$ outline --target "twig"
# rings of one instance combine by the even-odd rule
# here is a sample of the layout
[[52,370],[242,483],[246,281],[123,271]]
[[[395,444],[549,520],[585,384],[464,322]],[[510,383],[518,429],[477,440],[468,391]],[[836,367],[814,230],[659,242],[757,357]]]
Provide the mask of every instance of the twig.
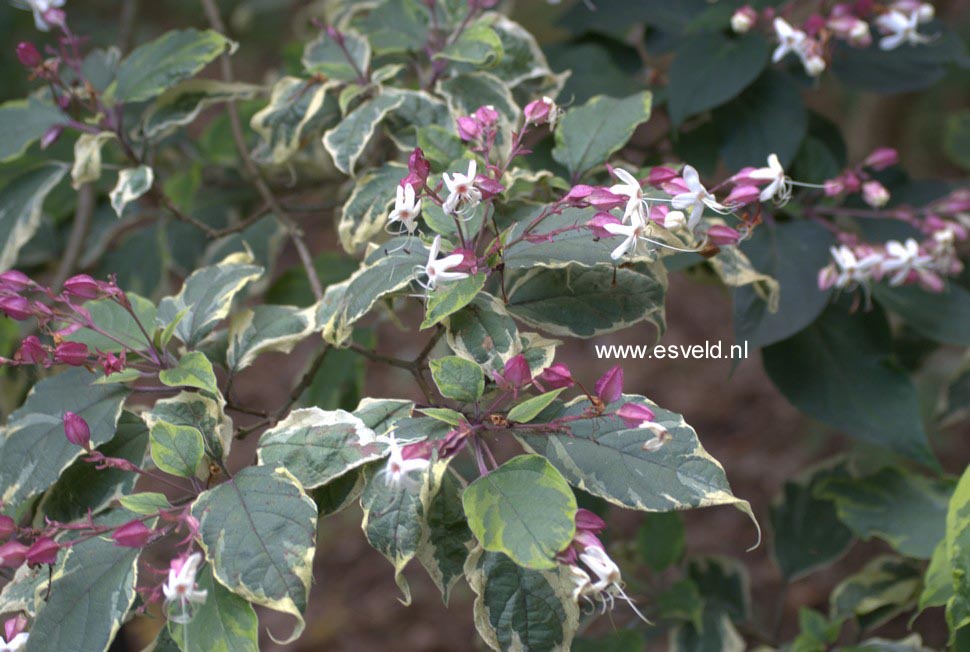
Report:
[[87,182],[78,190],[76,208],[72,226],[67,245],[64,252],[62,260],[51,286],[60,289],[65,280],[72,274],[78,261],[89,230],[95,206],[95,196],[94,187]]

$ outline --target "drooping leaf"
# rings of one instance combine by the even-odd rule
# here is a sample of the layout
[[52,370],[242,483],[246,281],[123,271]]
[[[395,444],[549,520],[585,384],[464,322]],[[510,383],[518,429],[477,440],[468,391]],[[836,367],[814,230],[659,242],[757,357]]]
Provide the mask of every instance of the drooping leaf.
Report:
[[286,469],[257,466],[243,469],[226,482],[201,494],[192,506],[192,514],[199,522],[199,534],[215,579],[233,593],[249,601],[293,616],[298,622],[291,635],[281,642],[288,643],[300,636],[305,625],[302,613],[305,608],[311,580],[317,521],[317,507]]
[[547,460],[538,455],[522,455],[516,457],[469,485],[461,496],[469,526],[485,550],[505,554],[521,566],[533,569],[556,569],[555,554],[567,547],[575,534],[576,499],[564,478]]
[[490,105],[511,124],[517,124],[522,113],[505,83],[491,73],[483,71],[476,71],[458,75],[438,82],[436,89],[441,96],[445,97],[452,115],[469,115],[482,105]]
[[464,483],[456,474],[446,472],[431,479],[437,484],[431,487],[424,514],[425,528],[416,555],[442,594],[443,601],[447,606],[452,588],[463,575],[465,562],[474,545],[474,540],[466,520],[461,499]]
[[154,174],[151,167],[144,165],[133,168],[127,168],[120,171],[116,185],[110,194],[110,201],[112,206],[119,218],[123,215],[126,206],[148,192],[154,181]]
[[0,191],[0,266],[0,270],[6,271],[14,265],[21,249],[34,235],[38,228],[42,214],[42,206],[47,195],[64,178],[68,167],[58,163],[47,163],[9,180]]

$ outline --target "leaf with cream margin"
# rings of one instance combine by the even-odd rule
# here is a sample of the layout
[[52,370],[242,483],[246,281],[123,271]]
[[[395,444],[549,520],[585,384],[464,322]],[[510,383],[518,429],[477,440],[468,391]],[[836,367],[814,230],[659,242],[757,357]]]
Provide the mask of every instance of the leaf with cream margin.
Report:
[[389,112],[401,105],[404,100],[402,96],[386,95],[379,95],[357,107],[336,126],[326,132],[323,139],[323,144],[331,156],[337,169],[349,176],[353,176],[356,162],[375,133],[377,126]]
[[0,271],[9,270],[15,263],[20,250],[36,233],[41,221],[43,203],[46,197],[63,178],[68,170],[67,166],[59,163],[47,163],[10,179],[0,190],[0,243]]
[[97,181],[101,177],[102,167],[102,147],[108,141],[116,137],[114,133],[106,131],[96,134],[82,133],[75,142],[74,151],[74,162],[71,170],[72,186],[78,190],[83,184]]
[[315,308],[302,309],[293,306],[271,305],[258,305],[252,309],[248,309],[232,316],[229,329],[229,343],[226,358],[229,369],[235,374],[251,364],[257,357],[267,352],[276,352],[289,353],[299,342],[308,337],[315,327]]
[[141,197],[150,190],[154,181],[154,174],[152,169],[144,164],[135,168],[127,168],[120,171],[116,185],[110,194],[110,203],[118,217],[121,218],[127,205]]

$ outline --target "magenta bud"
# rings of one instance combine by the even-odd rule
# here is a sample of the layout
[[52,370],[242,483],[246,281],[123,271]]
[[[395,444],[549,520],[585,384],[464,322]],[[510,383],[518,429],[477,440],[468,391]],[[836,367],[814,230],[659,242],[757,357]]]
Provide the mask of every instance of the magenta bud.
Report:
[[606,523],[603,519],[593,512],[584,508],[579,508],[576,513],[575,522],[577,530],[586,530],[597,534],[606,528]]
[[29,565],[52,565],[56,563],[58,554],[60,547],[54,540],[49,537],[41,537],[34,542],[26,552],[26,560]]
[[842,193],[845,189],[844,184],[840,178],[826,180],[823,185],[824,187],[824,192],[827,197],[835,197]]
[[505,186],[493,178],[481,175],[477,175],[474,183],[475,187],[481,191],[482,197],[486,201],[499,194],[505,190]]
[[73,444],[84,448],[90,451],[90,429],[88,424],[84,418],[72,412],[65,412],[63,419],[63,425],[66,438]]
[[651,206],[648,214],[648,218],[662,226],[665,224],[667,215],[670,211],[670,206],[667,204],[662,204],[658,203]]
[[596,237],[601,238],[609,238],[614,235],[605,229],[606,224],[612,224],[617,225],[623,223],[618,218],[611,214],[606,212],[599,212],[590,220],[585,225],[591,230]]
[[591,185],[579,184],[572,187],[568,193],[564,197],[564,201],[574,206],[583,206],[587,204],[587,200],[594,189]]
[[574,538],[574,543],[582,550],[589,548],[604,548],[602,542],[593,530],[578,530]]
[[499,118],[499,114],[492,105],[482,105],[474,112],[474,118],[482,125],[486,127],[490,127],[496,124]]
[[720,246],[731,245],[735,245],[739,242],[741,237],[738,231],[730,227],[723,225],[712,225],[707,232],[708,240],[712,243]]
[[133,520],[123,525],[114,531],[111,538],[114,540],[116,546],[122,547],[141,548],[148,544],[155,532],[146,526],[141,520]]
[[556,363],[545,369],[541,372],[538,378],[542,385],[550,389],[568,388],[574,385],[574,381],[568,368],[565,364],[560,363]]
[[651,169],[648,175],[647,181],[649,185],[657,188],[661,188],[665,184],[680,177],[680,173],[670,168],[662,166],[658,166]]
[[4,296],[0,298],[0,312],[13,319],[19,321],[23,321],[28,319],[33,316],[33,309],[30,302],[19,296]]
[[4,633],[6,642],[8,643],[12,642],[14,638],[26,630],[27,624],[27,618],[22,614],[18,614],[16,617],[8,619],[4,624]]
[[6,515],[0,515],[0,539],[8,539],[17,529],[15,521],[10,517]]
[[34,284],[30,278],[21,272],[14,270],[10,270],[0,274],[0,289],[15,292],[20,292],[33,286]]
[[550,116],[554,111],[555,105],[551,98],[543,97],[542,99],[531,101],[524,109],[524,115],[527,122],[538,125],[549,122]]
[[864,161],[864,165],[878,171],[880,171],[897,164],[899,160],[898,152],[895,149],[886,147],[887,148],[879,148],[873,151]]
[[458,134],[462,140],[467,141],[477,140],[481,134],[481,124],[472,117],[462,116],[456,119],[456,126]]
[[100,360],[99,361],[106,376],[123,371],[126,366],[126,352],[122,351],[119,356],[111,352],[105,353],[101,353],[99,356]]
[[877,181],[868,181],[862,184],[862,190],[863,200],[870,206],[874,208],[881,208],[889,201],[890,195],[888,191],[882,184]]
[[590,194],[588,200],[590,205],[600,210],[609,210],[623,206],[628,202],[628,197],[616,194],[603,187],[595,187]]
[[532,381],[532,375],[531,370],[525,356],[520,354],[513,357],[506,362],[504,366],[503,377],[506,382],[514,388],[520,388],[528,384]]
[[409,156],[408,163],[408,171],[424,181],[429,176],[431,169],[431,164],[425,157],[422,148],[416,147]]
[[16,47],[16,54],[18,59],[23,66],[29,69],[35,69],[43,63],[43,59],[40,53],[34,44],[27,41],[19,43]]
[[25,562],[28,547],[17,541],[10,541],[0,546],[0,567],[11,568],[18,568]]
[[37,336],[29,336],[23,340],[19,349],[14,357],[25,364],[38,364],[48,366],[50,357],[48,351],[42,344]]
[[622,396],[623,386],[623,370],[620,365],[616,365],[608,370],[603,376],[596,381],[595,387],[596,395],[607,404],[612,403],[617,400]]
[[63,285],[64,292],[71,296],[86,299],[93,299],[99,297],[102,293],[102,284],[97,281],[88,275],[83,274],[72,277],[66,280]]
[[729,195],[725,199],[723,203],[728,206],[743,206],[759,200],[761,191],[758,187],[751,185],[740,185],[734,187]]
[[617,411],[617,415],[622,419],[626,426],[632,428],[637,427],[646,422],[652,422],[655,418],[655,413],[648,407],[640,404],[630,403],[626,403]]
[[81,366],[85,364],[89,355],[89,350],[85,344],[78,342],[62,342],[55,347],[54,354],[54,359],[56,363],[74,366]]

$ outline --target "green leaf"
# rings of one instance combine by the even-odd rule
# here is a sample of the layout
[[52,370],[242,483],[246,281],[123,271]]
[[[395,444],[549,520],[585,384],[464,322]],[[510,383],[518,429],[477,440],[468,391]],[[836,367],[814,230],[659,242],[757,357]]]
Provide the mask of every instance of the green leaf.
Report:
[[151,42],[138,47],[123,60],[119,67],[116,81],[107,91],[110,98],[123,103],[132,103],[151,99],[170,88],[177,82],[194,75],[210,62],[222,54],[231,52],[236,48],[233,43],[220,34],[211,30],[200,31],[192,29],[171,31]]
[[258,463],[272,467],[285,467],[308,490],[327,484],[354,469],[386,456],[386,445],[376,442],[376,433],[356,416],[342,410],[326,411],[313,407],[291,411],[288,417],[264,433],[260,438],[258,451]]
[[433,59],[446,59],[451,61],[471,64],[478,66],[489,67],[502,59],[503,53],[502,41],[490,25],[491,18],[485,17],[469,25],[459,34],[458,38],[447,45],[441,51],[434,55]]
[[168,626],[171,637],[176,641],[183,652],[259,652],[258,635],[258,623],[256,613],[247,600],[231,592],[214,580],[211,569],[208,565],[198,576],[198,589],[208,593],[205,602],[195,608],[192,619],[184,626],[170,621]]
[[486,279],[486,274],[481,272],[467,278],[444,284],[430,293],[426,309],[426,315],[420,326],[421,329],[429,328],[454,313],[468,305],[481,291],[484,286]]
[[502,57],[492,65],[490,71],[513,88],[526,81],[551,76],[551,70],[545,54],[534,36],[520,24],[503,15],[499,14],[490,16],[492,29],[500,38]]
[[686,623],[675,628],[671,635],[670,652],[700,652],[708,650],[722,652],[743,652],[746,648],[744,640],[739,633],[728,615],[722,611],[711,608],[705,608],[703,612],[701,627]]
[[462,499],[469,526],[485,550],[504,553],[522,567],[536,569],[556,569],[555,555],[568,546],[576,532],[575,519],[577,508],[576,499],[565,479],[547,460],[538,455],[519,455],[469,485],[463,494]]
[[651,111],[651,93],[642,92],[623,99],[616,99],[604,96],[594,97],[585,104],[567,111],[556,127],[555,136],[556,145],[552,153],[554,159],[567,167],[574,181],[578,180],[590,170],[606,162],[608,158],[626,144],[637,127],[649,119]]
[[161,383],[170,387],[192,387],[204,390],[215,396],[220,395],[216,377],[211,363],[202,352],[193,351],[188,353],[181,358],[176,367],[162,370],[159,374],[159,379]]
[[[648,406],[656,414],[655,423],[667,428],[670,438],[658,451],[645,450],[644,444],[651,436],[640,428],[627,428],[620,419],[608,416],[571,421],[569,433],[530,435],[523,430],[514,434],[529,449],[547,458],[572,485],[617,505],[632,509],[664,512],[716,505],[732,505],[753,518],[748,503],[733,496],[721,465],[703,449],[694,431],[679,414],[661,408],[641,396],[625,395],[621,400],[606,407],[606,413],[614,412],[624,403],[631,402]],[[582,398],[573,401],[556,414],[554,418],[579,416],[589,407],[588,400]]]
[[704,598],[707,605],[715,610],[729,615],[734,620],[743,621],[749,618],[751,609],[750,580],[746,567],[739,560],[727,557],[708,556],[692,558],[688,566],[688,576]]
[[122,496],[119,500],[122,506],[126,509],[137,514],[154,514],[161,510],[170,508],[171,506],[167,498],[164,494],[155,492],[140,492]]
[[173,425],[163,421],[159,422],[152,426],[150,435],[151,449],[151,456],[157,467],[166,473],[182,477],[195,477],[197,469],[202,462],[204,454],[204,444],[202,436],[197,428],[189,426]]
[[468,403],[478,400],[484,392],[484,375],[480,366],[475,363],[456,356],[450,356],[432,360],[430,364],[431,372],[434,382],[443,396]]
[[109,648],[136,596],[137,561],[141,550],[116,546],[111,542],[98,536],[76,543],[62,554],[64,559],[56,568],[51,579],[49,598],[33,623],[24,652],[72,652],[77,650],[104,652]]
[[947,513],[945,543],[948,560],[947,566],[952,582],[952,596],[947,603],[946,616],[952,639],[956,631],[970,624],[970,470],[965,470],[961,477],[950,501]]
[[961,110],[947,116],[945,126],[943,141],[945,153],[949,159],[964,169],[970,171],[970,110]]
[[639,555],[652,570],[659,572],[677,563],[683,558],[685,549],[685,539],[683,522],[679,514],[674,511],[664,513],[654,513],[645,515],[637,535]]
[[230,255],[218,264],[198,269],[187,278],[178,294],[161,299],[158,310],[158,326],[165,327],[185,311],[175,329],[176,336],[189,347],[193,347],[212,331],[218,322],[227,316],[234,296],[246,285],[262,275],[263,268],[253,265],[250,254],[241,253]]
[[849,314],[844,301],[829,307],[815,323],[796,335],[763,350],[763,360],[766,371],[780,391],[799,409],[850,436],[886,446],[909,458],[934,467],[936,462],[928,446],[915,389],[907,376],[889,361],[891,350],[890,332],[884,314],[878,310]]
[[883,555],[872,560],[860,571],[843,580],[835,589],[830,597],[830,619],[835,620],[851,617],[856,617],[864,630],[880,625],[913,605],[921,589],[921,571],[914,562],[890,555]]
[[205,453],[214,461],[224,460],[228,454],[232,441],[233,429],[231,420],[225,415],[221,401],[195,391],[185,391],[176,396],[157,401],[149,412],[142,413],[142,417],[151,429],[161,421],[173,426],[187,426],[198,430],[202,437],[205,445]]
[[482,105],[490,105],[511,124],[517,125],[521,114],[519,107],[505,83],[489,72],[477,71],[457,75],[438,82],[436,89],[438,93],[445,98],[452,115],[469,115]]
[[787,167],[795,156],[808,130],[808,114],[798,86],[790,76],[774,70],[768,70],[753,84],[732,101],[716,112],[715,121],[724,127],[719,150],[726,164],[732,169],[750,166],[763,167],[769,154],[776,154],[782,166]]
[[519,343],[518,330],[514,321],[508,314],[503,303],[491,294],[479,293],[468,305],[450,316],[447,321],[447,338],[449,347],[457,354],[476,362],[489,371],[502,371],[505,363],[519,352]]
[[110,202],[118,217],[122,217],[125,207],[131,202],[136,200],[150,190],[154,181],[154,174],[151,168],[145,165],[134,168],[127,168],[120,171],[116,185],[110,194]]
[[695,630],[703,628],[704,601],[695,583],[689,580],[681,580],[662,593],[657,600],[657,604],[663,619],[681,621],[692,624]]
[[397,162],[389,162],[378,168],[364,173],[357,182],[352,193],[342,207],[338,227],[338,232],[342,247],[349,253],[354,254],[383,231],[387,222],[389,204],[394,201],[396,189],[401,179],[408,174],[406,168]]
[[874,283],[872,289],[874,297],[884,308],[897,314],[911,327],[923,336],[940,343],[961,346],[970,346],[970,330],[964,326],[970,322],[970,290],[955,282],[950,281],[943,292],[937,293],[927,291],[917,286],[907,286],[893,287],[883,283]]
[[109,352],[119,352],[123,349],[122,344],[133,350],[146,350],[148,342],[138,323],[139,321],[150,335],[156,321],[156,308],[152,302],[134,293],[126,293],[138,321],[136,322],[132,315],[115,301],[104,299],[85,302],[85,307],[89,312],[94,323],[110,337],[88,329],[83,329],[69,335],[65,339],[86,344],[89,348]]
[[817,469],[794,481],[785,482],[778,500],[771,506],[770,521],[774,535],[772,551],[783,576],[790,581],[796,579],[836,560],[844,554],[853,540],[852,533],[839,519],[835,503],[827,497],[822,497],[818,489],[831,480],[848,478],[848,473],[843,463],[834,466]]
[[0,243],[0,270],[8,270],[15,264],[20,250],[35,234],[40,224],[44,200],[51,191],[65,176],[67,169],[62,163],[46,163],[9,180],[0,191]]
[[954,487],[952,482],[929,478],[894,467],[887,467],[871,475],[858,478],[839,476],[828,478],[821,483],[816,491],[818,496],[835,502],[839,518],[860,538],[876,537],[885,540],[900,554],[921,559],[930,559],[937,544],[944,538],[947,506]]
[[[353,30],[341,30],[343,41],[343,47],[325,31],[315,40],[306,45],[301,60],[306,71],[312,74],[322,74],[329,78],[342,81],[360,81],[360,75],[367,75],[371,59],[371,49],[368,40]],[[348,59],[348,52],[353,64]]]
[[333,83],[322,84],[294,77],[283,77],[273,86],[269,104],[251,117],[250,126],[262,139],[256,154],[257,159],[278,165],[285,162],[298,152],[305,143],[309,134],[335,125],[340,117],[337,101],[332,92]]
[[286,469],[257,466],[243,469],[225,483],[200,495],[192,506],[192,515],[198,519],[201,541],[217,581],[235,594],[255,604],[292,615],[298,622],[291,635],[280,643],[285,644],[297,639],[306,625],[301,612],[305,609],[311,580],[317,522],[317,507]]
[[768,60],[770,47],[761,35],[753,33],[739,38],[729,37],[720,32],[714,32],[695,35],[682,40],[677,50],[669,72],[669,112],[675,126],[680,125],[688,117],[720,105],[735,97],[758,77]]
[[315,315],[313,309],[302,309],[291,306],[264,305],[235,314],[231,321],[229,331],[229,342],[226,361],[231,371],[235,373],[250,365],[257,357],[267,352],[278,352],[289,353],[301,341],[309,336],[315,325]]
[[40,381],[32,389],[22,407],[10,415],[0,440],[0,483],[3,493],[0,499],[6,509],[17,506],[24,501],[44,491],[55,482],[69,465],[82,454],[84,450],[66,440],[63,425],[63,414],[68,411],[74,412],[86,420],[90,428],[92,446],[100,446],[112,438],[128,393],[125,387],[118,385],[96,385],[91,382],[96,378],[84,369],[75,368]]
[[954,596],[954,581],[953,570],[949,556],[949,549],[945,538],[937,544],[924,575],[923,586],[918,603],[918,611],[921,612],[927,608],[943,606]]
[[220,81],[209,79],[189,79],[167,90],[157,98],[146,114],[142,126],[146,138],[153,141],[166,135],[178,127],[190,124],[199,116],[203,109],[218,103],[250,99],[262,93],[262,87],[245,83]]
[[25,99],[11,100],[0,104],[0,163],[8,162],[21,156],[32,143],[40,138],[49,129],[57,124],[65,121],[66,117],[53,105],[34,97]]
[[740,246],[756,269],[776,279],[780,288],[778,310],[772,314],[766,301],[749,285],[736,289],[733,294],[733,319],[736,342],[746,341],[753,348],[769,345],[790,337],[809,325],[820,315],[827,305],[831,292],[819,291],[817,284],[818,271],[829,262],[829,247],[834,241],[830,232],[816,223],[808,221],[792,221],[780,223],[765,223],[755,230],[753,236]]
[[665,270],[660,262],[647,265],[616,268],[611,265],[599,265],[592,267],[575,266],[552,269],[537,268],[515,276],[508,290],[508,310],[513,316],[530,325],[555,335],[589,338],[619,330],[645,320],[652,322],[661,334],[665,330],[664,311],[664,299],[667,282]]
[[874,93],[889,94],[910,92],[926,88],[937,82],[945,75],[948,64],[959,61],[966,56],[965,46],[959,36],[943,28],[938,22],[920,28],[920,32],[937,35],[932,44],[900,47],[889,51],[882,50],[875,41],[871,47],[863,49],[838,43],[833,55],[831,70],[840,81],[850,87]]
[[414,0],[384,0],[360,21],[359,26],[368,36],[377,54],[400,52],[416,52],[421,50],[427,41],[427,36],[430,20],[427,8],[421,3]]
[[554,401],[565,388],[560,388],[528,399],[514,406],[508,413],[508,420],[514,423],[528,423],[534,419]]
[[420,412],[432,418],[454,426],[458,426],[464,420],[464,416],[459,412],[446,408],[439,408],[430,407],[418,409]]
[[568,652],[579,625],[580,608],[571,595],[572,584],[563,565],[554,570],[534,570],[522,567],[504,554],[484,551],[479,548],[470,555],[465,566],[466,579],[476,595],[474,606],[474,617],[476,628],[489,647],[500,652],[527,650],[531,652]]
[[448,604],[451,590],[463,574],[466,561],[474,545],[474,539],[466,521],[461,498],[464,484],[455,473],[446,473],[434,476],[435,485],[430,488],[430,499],[426,498],[426,505],[424,517],[425,524],[422,539],[415,554],[441,592],[444,603]]
[[345,174],[353,176],[356,162],[375,133],[377,126],[389,112],[400,106],[404,100],[402,96],[383,94],[363,103],[347,116],[336,126],[325,133],[323,143],[332,158],[337,169]]

